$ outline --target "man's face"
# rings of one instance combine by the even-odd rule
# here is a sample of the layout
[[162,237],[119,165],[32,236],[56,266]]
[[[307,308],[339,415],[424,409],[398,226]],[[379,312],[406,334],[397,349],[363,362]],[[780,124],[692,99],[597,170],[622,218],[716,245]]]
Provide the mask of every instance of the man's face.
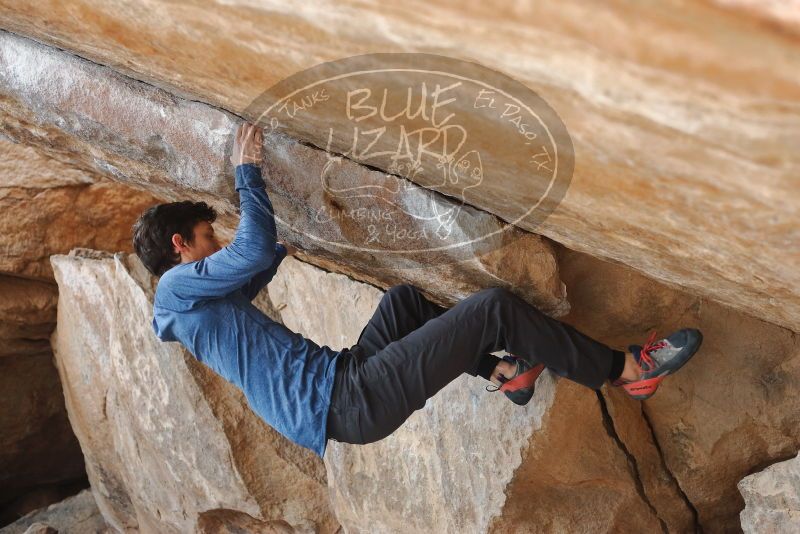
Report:
[[200,260],[220,250],[221,246],[215,235],[213,225],[206,221],[201,221],[195,225],[193,242],[190,246],[181,239],[179,234],[174,234],[173,239],[173,244],[175,248],[181,255],[181,262],[183,263]]

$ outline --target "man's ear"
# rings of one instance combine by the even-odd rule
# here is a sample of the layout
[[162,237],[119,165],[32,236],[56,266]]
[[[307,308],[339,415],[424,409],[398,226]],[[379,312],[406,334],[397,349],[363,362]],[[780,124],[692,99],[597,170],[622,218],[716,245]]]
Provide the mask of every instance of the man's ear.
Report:
[[173,245],[175,252],[179,254],[185,246],[182,236],[178,233],[174,233],[172,236],[171,241]]

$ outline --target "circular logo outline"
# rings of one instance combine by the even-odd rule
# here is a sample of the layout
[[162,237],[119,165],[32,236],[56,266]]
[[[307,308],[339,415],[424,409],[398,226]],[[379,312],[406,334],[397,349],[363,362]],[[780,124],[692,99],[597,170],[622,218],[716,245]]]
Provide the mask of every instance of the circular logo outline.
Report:
[[[444,55],[425,53],[385,52],[361,54],[320,63],[281,79],[253,100],[245,109],[243,116],[264,128],[265,138],[280,128],[281,122],[276,116],[269,117],[270,112],[296,95],[319,85],[355,76],[388,73],[410,73],[436,75],[471,83],[500,94],[526,110],[530,116],[534,117],[548,135],[555,165],[545,190],[530,208],[510,222],[484,208],[472,205],[462,198],[459,207],[466,205],[494,216],[503,223],[499,229],[471,239],[434,247],[401,250],[388,248],[368,248],[362,245],[329,240],[294,226],[287,221],[275,215],[276,219],[298,234],[305,235],[313,240],[344,249],[373,253],[409,254],[444,251],[471,245],[506,231],[530,215],[545,201],[554,200],[550,196],[560,178],[564,182],[553,205],[534,227],[544,221],[560,203],[570,185],[574,168],[574,148],[566,126],[552,107],[534,91],[512,77],[478,63]],[[436,62],[456,63],[498,76],[502,83],[493,84],[471,77],[444,70],[390,65],[399,62],[410,62],[422,58]],[[297,79],[315,71],[330,69],[336,70],[353,63],[370,61],[378,65],[388,62],[389,66],[338,72],[303,85],[277,98],[272,95],[278,89]],[[534,110],[531,105],[504,88],[507,84],[524,91],[543,109]],[[438,194],[452,200],[450,196],[434,189],[429,189],[404,176],[380,169],[385,175],[408,181],[431,194]],[[354,158],[314,145],[316,149],[350,160],[359,165],[375,166]],[[557,138],[567,143],[560,148],[564,159],[559,159],[559,143]],[[262,107],[264,99],[273,102],[266,108]],[[541,115],[548,115],[554,124],[549,124]],[[565,175],[559,175],[559,169],[565,167]],[[554,136],[553,125],[557,131]]]

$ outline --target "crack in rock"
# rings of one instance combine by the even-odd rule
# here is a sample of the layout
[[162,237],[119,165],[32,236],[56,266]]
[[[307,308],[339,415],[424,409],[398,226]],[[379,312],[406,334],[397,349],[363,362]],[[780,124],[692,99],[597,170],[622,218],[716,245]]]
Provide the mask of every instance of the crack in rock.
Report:
[[659,515],[657,511],[646,494],[641,478],[635,456],[629,451],[615,430],[614,424],[607,407],[605,399],[600,391],[595,391],[602,411],[603,424],[608,434],[616,443],[619,448],[627,458],[629,469],[635,482],[637,492],[650,509],[661,525],[662,532],[668,533],[668,529],[666,523]]
[[643,418],[651,434],[652,439],[658,453],[660,462],[664,472],[668,474],[670,478],[674,483],[681,497],[692,512],[693,517],[695,534],[703,534],[703,528],[699,521],[699,515],[697,510],[682,488],[677,478],[667,466],[663,451],[657,438],[652,424],[643,405],[641,412]]

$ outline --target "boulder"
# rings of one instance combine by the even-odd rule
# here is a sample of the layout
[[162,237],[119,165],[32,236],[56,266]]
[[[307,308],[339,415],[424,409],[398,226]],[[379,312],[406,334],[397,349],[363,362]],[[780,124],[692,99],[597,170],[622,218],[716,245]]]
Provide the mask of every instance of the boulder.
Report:
[[[400,529],[485,531],[512,525],[530,530],[589,528],[594,530],[662,528],[656,513],[639,489],[627,455],[610,432],[597,393],[546,372],[540,379],[536,399],[524,408],[484,391],[485,380],[465,375],[445,387],[391,436],[365,447],[329,441],[324,463],[292,444],[255,417],[238,391],[175,344],[158,342],[150,328],[153,281],[135,257],[76,249],[69,255],[51,258],[61,292],[58,327],[53,339],[71,421],[84,451],[90,480],[106,521],[116,529],[135,528],[164,532],[245,525],[268,532],[284,529],[332,531],[340,524],[348,531]],[[353,344],[383,293],[378,289],[287,257],[270,287],[258,297],[259,306],[294,330],[337,349]],[[311,298],[316,302],[314,313],[302,313]],[[328,298],[314,300],[322,291]]]
[[[798,448],[792,396],[780,392],[798,378],[792,369],[798,354],[792,333],[713,302],[672,289],[621,266],[558,247],[559,267],[577,306],[564,320],[616,348],[644,340],[651,328],[665,334],[680,326],[697,326],[705,333],[705,345],[684,371],[666,379],[656,396],[644,402],[634,401],[619,389],[605,385],[600,395],[546,371],[539,380],[535,400],[525,407],[512,406],[505,398],[485,392],[483,380],[465,375],[448,385],[385,440],[359,447],[330,441],[324,463],[330,505],[338,523],[351,530],[414,528],[418,529],[483,531],[523,528],[527,531],[641,529],[723,532],[735,529],[743,505],[735,484],[755,467]],[[380,289],[287,257],[259,303],[274,318],[320,343],[339,348],[353,344],[381,296]],[[211,517],[255,522],[289,521],[286,517],[263,517],[246,509],[229,507]],[[235,396],[225,411],[249,412]],[[203,391],[206,400],[220,397],[220,391],[207,385]],[[241,475],[264,463],[254,454]],[[143,276],[142,266],[131,260],[127,271]],[[136,323],[147,324],[148,310],[145,305]],[[209,372],[201,383],[212,384],[219,378]],[[94,265],[98,260],[57,260]],[[274,439],[290,450],[292,446],[277,434]],[[121,286],[99,280],[97,288]],[[758,359],[753,357],[753,346],[762,346]],[[731,408],[720,412],[719,402]],[[82,324],[98,323],[95,317]]]
[[325,472],[321,462],[315,461],[312,453],[285,440],[250,411],[241,392],[186,352],[178,343],[159,342],[151,328],[154,281],[134,256],[76,249],[69,256],[53,255],[51,260],[59,287],[58,324],[52,340],[70,421],[83,450],[87,471],[97,503],[108,524],[119,531],[134,529],[150,532],[185,532],[199,530],[203,514],[217,509],[216,516],[224,518],[226,510],[244,513],[262,521],[284,521],[300,532],[334,532],[338,526],[327,499]]
[[762,471],[746,476],[737,485],[745,501],[745,507],[740,514],[742,530],[746,533],[775,532],[797,532],[800,528],[800,454],[790,459],[772,464]]

